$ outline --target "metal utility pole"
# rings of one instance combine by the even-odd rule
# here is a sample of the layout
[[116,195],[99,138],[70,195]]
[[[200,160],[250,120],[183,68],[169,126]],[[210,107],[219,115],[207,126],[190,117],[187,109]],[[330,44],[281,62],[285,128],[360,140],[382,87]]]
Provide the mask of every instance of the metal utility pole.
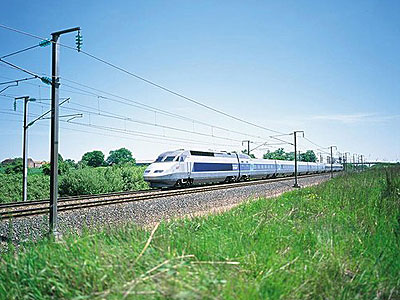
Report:
[[297,166],[297,133],[303,133],[303,138],[304,136],[304,131],[295,131],[293,132],[294,138],[294,152],[295,168],[295,172],[294,170],[295,176],[295,182],[293,186],[293,187],[298,188],[300,188],[299,184],[298,186],[297,169],[298,169]]
[[247,153],[250,157],[250,142],[252,141],[248,140],[244,140],[243,142],[242,140],[242,145],[243,147],[243,143],[247,143]]
[[49,234],[53,236],[57,236],[57,212],[58,190],[58,146],[59,124],[59,57],[59,46],[58,42],[60,35],[80,30],[80,27],[76,27],[52,33],[52,77],[51,100],[51,137],[50,162],[51,166],[50,179],[50,206],[49,229]]
[[361,170],[362,172],[364,168],[363,161],[363,155],[359,155],[361,156]]
[[334,147],[337,151],[337,147],[335,146],[330,146],[330,160],[331,178],[333,178],[333,149]]
[[27,174],[28,166],[27,162],[28,158],[28,151],[27,140],[28,138],[27,133],[28,127],[27,122],[28,106],[28,102],[31,101],[35,101],[35,99],[28,96],[21,96],[23,97],[19,97],[15,98],[15,101],[23,99],[24,103],[24,113],[23,134],[23,195],[22,199],[23,201],[27,201]]
[[350,156],[350,152],[345,152],[345,159],[344,157],[345,162],[344,167],[345,165],[345,170],[348,171],[348,153]]

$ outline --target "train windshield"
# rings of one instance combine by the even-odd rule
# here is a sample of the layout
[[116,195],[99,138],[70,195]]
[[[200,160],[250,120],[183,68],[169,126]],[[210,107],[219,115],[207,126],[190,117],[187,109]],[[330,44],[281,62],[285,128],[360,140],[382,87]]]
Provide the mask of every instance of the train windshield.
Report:
[[177,156],[165,156],[161,155],[153,162],[157,163],[155,162],[169,162],[173,161],[176,157]]
[[174,160],[175,158],[175,156],[168,156],[162,161],[166,162],[170,162]]

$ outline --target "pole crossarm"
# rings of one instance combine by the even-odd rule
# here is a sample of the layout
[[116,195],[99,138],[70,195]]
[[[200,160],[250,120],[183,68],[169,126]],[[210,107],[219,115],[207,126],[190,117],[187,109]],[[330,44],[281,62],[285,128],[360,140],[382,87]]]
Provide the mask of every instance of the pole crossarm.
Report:
[[280,141],[286,143],[284,144],[295,145],[293,143],[289,142],[286,141],[273,136],[271,136],[269,137]]
[[[47,111],[32,121],[27,125],[28,127],[32,125],[39,120],[43,119],[47,119],[44,117],[52,111],[50,110]],[[70,98],[67,98],[58,105],[60,106],[62,105],[66,102],[70,100]]]

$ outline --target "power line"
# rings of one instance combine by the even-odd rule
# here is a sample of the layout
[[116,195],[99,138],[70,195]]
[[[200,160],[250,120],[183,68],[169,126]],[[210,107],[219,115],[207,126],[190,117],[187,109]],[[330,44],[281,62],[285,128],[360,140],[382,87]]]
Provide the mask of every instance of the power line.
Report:
[[[132,106],[150,111],[160,113],[167,116],[172,117],[191,122],[194,122],[201,125],[213,127],[213,128],[223,130],[229,132],[261,139],[265,139],[265,138],[242,132],[237,131],[219,126],[208,123],[176,114],[162,109],[156,108],[152,106],[145,104],[141,103],[141,102],[124,97],[111,93],[97,89],[74,81],[63,77],[60,78],[63,80],[104,94],[121,99],[125,101],[132,102],[141,106],[139,107],[135,105]],[[93,95],[99,98],[117,102],[129,105],[131,105],[125,102],[121,102],[115,99],[114,99],[93,93]],[[88,91],[83,90],[70,85],[62,84],[65,86],[82,91],[86,92]]]
[[[79,129],[60,126],[61,129],[75,132],[79,132],[98,135],[111,137],[114,138],[122,138],[134,141],[138,141],[150,143],[154,144],[154,141],[129,137],[130,136],[116,135],[114,134],[112,135],[104,133],[105,130],[98,129],[104,132],[98,132],[90,131]],[[183,144],[178,142],[172,143],[162,142],[162,141],[157,140],[157,144],[171,145],[176,146],[180,146]],[[10,119],[3,119],[1,120],[6,120],[12,122],[18,123],[22,123],[24,122],[20,120]],[[19,114],[5,113],[0,111],[0,114],[7,114],[15,116],[21,116],[21,114]],[[48,128],[48,125],[40,124],[36,124],[36,126],[39,126]],[[32,116],[34,115],[30,114],[28,115]]]
[[82,112],[92,114],[98,116],[115,119],[119,120],[132,122],[140,124],[145,125],[164,128],[164,129],[168,129],[186,133],[199,135],[208,137],[212,137],[231,141],[236,142],[241,142],[241,140],[238,140],[220,136],[216,135],[212,135],[204,133],[186,130],[181,128],[179,128],[158,124],[148,122],[134,119],[129,117],[113,113],[110,113],[103,110],[97,109],[93,111],[94,108],[82,104],[72,103],[77,106],[85,108],[92,109],[92,111],[85,110],[72,108],[68,107],[63,107],[63,109]]
[[42,82],[47,84],[51,84],[51,80],[49,78],[41,76],[38,75],[33,72],[23,68],[11,63],[0,58],[0,62],[4,63],[8,65],[13,68],[17,69],[34,77],[41,80]]
[[[88,52],[80,50],[80,52],[89,57],[113,68],[129,75],[146,83],[163,90],[176,96],[188,101],[225,116],[233,119],[256,127],[262,129],[276,133],[281,134],[277,136],[282,136],[287,135],[281,132],[244,120],[220,110],[205,104],[193,98],[184,95],[178,92],[172,90],[155,82],[138,75],[103,59],[96,56]],[[39,36],[26,32],[0,24],[0,27],[22,34],[32,37],[50,42],[54,42]],[[153,107],[137,102],[139,105],[153,109],[158,110],[169,115],[176,115],[172,113],[157,109]],[[64,80],[95,90],[97,89],[63,78]],[[76,49],[73,47],[56,42],[59,44],[59,45],[75,51]],[[14,67],[16,67],[22,71],[27,72],[27,70],[25,70],[2,60],[0,60]],[[317,147],[324,148],[319,145],[313,142],[307,138],[304,138]],[[284,142],[290,144],[292,144],[288,142],[280,139],[272,136],[270,137]],[[42,78],[34,74],[38,78],[42,79]],[[103,91],[97,90],[103,93],[107,93]],[[116,97],[114,94],[108,93],[109,94]],[[217,126],[207,125],[217,128]],[[222,128],[218,128],[221,129],[226,130],[228,129]],[[125,100],[128,99],[121,97]],[[71,86],[69,87],[77,89]],[[179,116],[177,117],[183,118]]]
[[[122,129],[114,127],[104,126],[92,124],[86,124],[78,122],[73,122],[69,121],[61,120],[62,122],[66,122],[70,124],[94,128],[101,130],[114,132],[132,135],[134,136],[138,136],[146,138],[155,139],[159,140],[159,139],[181,143],[184,142],[193,144],[206,145],[210,145],[210,142],[205,142],[197,140],[182,138],[177,139],[173,137],[157,134],[143,132],[139,131],[135,131],[126,129]],[[12,110],[1,110],[0,108],[0,113],[4,114],[15,115],[20,115],[19,113]],[[214,145],[223,146],[234,147],[238,147],[236,145],[213,143]],[[29,116],[33,117],[37,117],[38,115],[29,113]]]
[[179,93],[145,78],[131,72],[127,70],[98,57],[89,53],[85,51],[80,51],[81,53],[86,55],[96,60],[116,69],[127,74],[145,82],[149,84],[165,91],[183,99],[215,112],[235,120],[252,126],[272,132],[277,133],[281,133],[281,132],[262,126],[253,123],[239,118],[230,114],[224,112],[218,109],[212,107],[192,98]]
[[[90,127],[98,129],[112,132],[116,132],[126,134],[143,137],[148,138],[154,138],[161,139],[169,141],[173,141],[182,143],[183,142],[189,142],[193,144],[208,145],[210,145],[210,142],[204,142],[193,140],[180,138],[178,141],[178,139],[170,138],[166,136],[157,134],[143,133],[136,131],[129,130],[106,126],[97,125],[91,124],[86,124],[78,122],[68,122],[68,123],[80,126]],[[233,147],[237,147],[237,145],[218,144],[214,143],[213,142],[214,145],[225,146]]]
[[[228,132],[261,139],[265,139],[263,137],[237,131],[219,126],[197,120],[190,118],[178,115],[174,113],[164,110],[153,107],[134,100],[111,93],[94,88],[74,81],[66,78],[60,77],[64,80],[84,87],[101,93],[110,95],[117,98],[124,100],[122,101],[104,96],[75,87],[67,84],[62,85],[84,92],[86,96],[91,96],[96,97],[99,99],[103,99],[127,105],[153,112],[162,114],[171,117],[177,118],[185,121],[192,122],[202,125],[211,127],[211,128],[223,130]],[[135,105],[129,102],[137,103],[139,105]],[[59,89],[63,91],[69,91],[64,89]],[[35,85],[34,83],[30,85]],[[47,86],[42,86],[47,88]],[[68,92],[73,92],[72,90]],[[2,76],[0,77],[7,78]]]
[[36,79],[36,77],[28,77],[30,78],[25,78],[21,79],[13,80],[5,82],[1,82],[0,85],[3,85],[13,83],[15,82],[16,83],[29,80],[34,79]]
[[305,137],[303,137],[303,138],[312,144],[318,147],[319,148],[326,148],[328,147],[324,147],[315,143],[309,139]]
[[[153,86],[165,91],[178,97],[207,109],[215,112],[235,120],[255,127],[275,133],[282,134],[282,132],[275,130],[244,120],[215,108],[205,104],[195,99],[174,91],[168,88],[136,74],[116,65],[94,55],[88,52],[81,50],[79,52],[91,58],[122,72]],[[9,30],[32,37],[39,39],[48,40],[33,34],[29,33],[1,24],[0,23],[0,27]],[[62,44],[57,42],[60,46],[77,51],[74,47]]]
[[2,62],[10,66],[23,72],[33,76],[36,78],[40,78],[40,76],[34,73],[23,68],[13,64],[0,58],[0,62]]
[[3,59],[14,55],[19,54],[24,52],[35,48],[40,47],[40,44],[39,44],[25,48],[21,50],[16,51],[6,55],[1,56],[0,59]]
[[[134,119],[129,117],[124,116],[113,113],[106,112],[97,108],[96,111],[90,111],[65,107],[63,108],[75,111],[84,112],[104,117],[112,118],[124,121],[132,122],[150,126],[159,127],[163,128],[187,133],[216,138],[232,141],[237,142],[241,142],[241,140],[233,139],[212,134],[213,135],[192,131],[187,130],[180,128],[158,124],[148,122]],[[95,109],[91,107],[87,106],[81,104],[73,103],[74,105],[86,108]],[[3,97],[14,98],[11,96],[7,95],[3,95]],[[34,104],[38,105],[37,103]]]

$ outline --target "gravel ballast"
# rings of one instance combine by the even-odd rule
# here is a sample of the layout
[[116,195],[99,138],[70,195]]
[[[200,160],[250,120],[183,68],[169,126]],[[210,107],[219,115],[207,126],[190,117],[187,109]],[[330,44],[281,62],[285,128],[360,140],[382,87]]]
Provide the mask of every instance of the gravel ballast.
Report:
[[[287,191],[293,190],[293,179],[283,181],[266,183],[205,192],[201,192],[194,194],[183,195],[112,205],[59,213],[58,217],[59,225],[58,227],[61,234],[72,232],[78,233],[84,228],[96,228],[133,222],[140,226],[148,226],[160,221],[187,216],[192,216],[210,213],[217,213],[231,208],[247,200],[262,197],[273,197]],[[48,230],[48,216],[34,216],[12,220],[5,220],[0,222],[0,234],[1,238],[0,243],[4,246],[10,241],[16,244],[22,241],[31,240],[36,240],[44,235]],[[329,179],[330,175],[329,174],[312,177],[299,178],[299,184],[303,187],[318,184]]]

